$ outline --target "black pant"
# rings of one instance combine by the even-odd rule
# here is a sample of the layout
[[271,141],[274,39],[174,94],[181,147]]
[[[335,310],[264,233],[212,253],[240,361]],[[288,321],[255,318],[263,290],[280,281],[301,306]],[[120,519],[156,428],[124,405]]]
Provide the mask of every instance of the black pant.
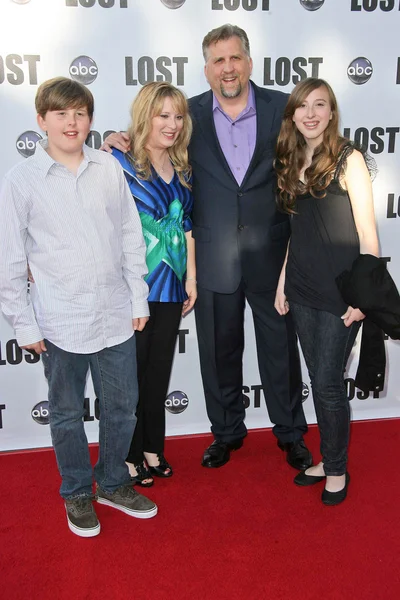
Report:
[[127,461],[134,464],[140,464],[143,460],[143,452],[162,453],[164,449],[165,429],[165,401],[167,394],[175,347],[182,310],[182,303],[149,302],[150,318],[142,332],[136,332],[137,367],[139,390],[139,399],[136,412],[137,422],[128,456]]
[[221,294],[199,288],[195,311],[201,368],[207,411],[211,424],[211,429],[216,439],[227,442],[244,437],[247,432],[244,422],[245,414],[242,390],[243,381],[242,370],[242,359],[244,347],[244,318],[245,298],[249,302],[253,315],[260,377],[263,387],[270,419],[275,425],[272,432],[283,442],[292,442],[301,438],[307,427],[302,407],[302,379],[296,338],[291,316],[283,317],[278,314],[274,307],[275,292],[254,293],[249,291],[243,281],[234,294]]
[[328,312],[290,302],[290,307],[311,380],[314,404],[320,433],[321,451],[325,474],[338,476],[346,473],[350,423],[350,409],[344,381],[344,373],[348,359],[360,326],[359,322],[353,323],[350,327],[346,327],[341,318]]

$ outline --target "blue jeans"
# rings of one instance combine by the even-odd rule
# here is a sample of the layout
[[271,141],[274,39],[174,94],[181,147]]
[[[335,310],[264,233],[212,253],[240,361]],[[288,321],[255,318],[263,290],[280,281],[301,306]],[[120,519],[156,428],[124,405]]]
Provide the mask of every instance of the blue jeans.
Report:
[[136,422],[135,412],[138,398],[138,389],[136,369],[136,349],[135,336],[125,342],[92,354],[77,354],[64,351],[46,340],[47,351],[42,354],[45,374],[49,385],[49,401],[50,429],[58,466],[62,481],[60,493],[63,498],[69,499],[75,497],[92,495],[93,473],[83,419],[85,413],[84,404],[84,397],[87,375],[90,367],[95,393],[99,400],[100,415],[99,430],[99,454],[97,463],[94,468],[94,477],[100,487],[106,491],[112,492],[122,485],[130,482],[130,476],[125,461],[130,445]]
[[361,323],[353,323],[350,327],[346,327],[341,318],[325,311],[290,302],[290,308],[311,381],[314,404],[320,433],[321,453],[326,475],[339,476],[346,472],[350,424],[350,409],[344,382],[344,373],[348,359]]

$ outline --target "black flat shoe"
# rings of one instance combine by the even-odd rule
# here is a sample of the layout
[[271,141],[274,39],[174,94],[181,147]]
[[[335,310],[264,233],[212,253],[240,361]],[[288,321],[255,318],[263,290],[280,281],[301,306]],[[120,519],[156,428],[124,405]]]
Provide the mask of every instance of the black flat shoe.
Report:
[[237,450],[241,448],[243,444],[243,439],[241,438],[232,442],[224,442],[216,440],[206,449],[204,453],[202,462],[202,466],[209,468],[217,468],[222,466],[228,462],[230,458],[230,452],[233,450]]
[[159,461],[159,465],[155,466],[149,466],[149,470],[151,474],[153,474],[158,477],[167,478],[171,477],[173,474],[172,468],[166,460],[163,454],[157,454]]
[[310,486],[320,482],[326,479],[326,476],[315,476],[307,475],[304,471],[299,472],[294,479],[294,483],[299,486]]
[[350,479],[350,475],[346,471],[345,485],[343,489],[336,492],[331,492],[324,489],[322,493],[322,497],[321,498],[323,503],[328,506],[333,506],[338,504],[342,502],[346,499],[348,486]]
[[283,451],[287,453],[286,459],[289,465],[298,470],[303,471],[312,466],[312,456],[305,444],[303,438],[294,442],[288,443],[284,443],[279,440],[277,442],[278,447]]
[[[134,465],[137,472],[137,476],[131,476],[131,481],[133,485],[138,485],[142,487],[151,487],[154,483],[153,478],[149,470],[145,467],[144,463],[140,463],[142,464]],[[151,481],[144,481],[149,480]]]

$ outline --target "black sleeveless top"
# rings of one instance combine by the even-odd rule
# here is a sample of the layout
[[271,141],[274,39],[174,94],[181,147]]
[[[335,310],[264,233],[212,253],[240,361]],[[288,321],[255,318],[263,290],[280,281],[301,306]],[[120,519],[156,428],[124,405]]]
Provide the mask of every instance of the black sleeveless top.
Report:
[[285,291],[288,300],[304,305],[329,312],[340,317],[348,307],[342,299],[334,279],[345,270],[350,269],[353,262],[360,254],[359,241],[348,193],[340,185],[339,180],[344,171],[347,158],[355,147],[347,143],[341,154],[333,179],[326,189],[326,196],[317,199],[308,193],[296,197],[295,212],[291,218],[291,236],[286,270]]

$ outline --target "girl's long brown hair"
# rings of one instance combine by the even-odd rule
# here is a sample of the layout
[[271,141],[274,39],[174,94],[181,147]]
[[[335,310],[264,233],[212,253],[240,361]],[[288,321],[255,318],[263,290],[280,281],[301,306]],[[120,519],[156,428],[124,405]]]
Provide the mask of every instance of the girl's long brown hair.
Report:
[[146,180],[151,178],[151,163],[150,156],[146,148],[146,144],[152,129],[152,121],[153,117],[161,114],[165,99],[170,98],[175,110],[183,116],[183,126],[174,144],[168,150],[171,161],[182,185],[190,189],[191,168],[188,162],[188,146],[192,131],[192,123],[186,98],[182,92],[167,82],[155,82],[144,85],[136,97],[131,108],[131,121],[128,131],[131,147],[131,160],[139,178]]
[[[324,197],[326,189],[333,177],[340,152],[346,140],[339,134],[339,116],[336,98],[330,85],[324,79],[307,78],[296,85],[289,98],[288,103],[284,112],[282,124],[277,142],[275,166],[279,188],[278,203],[283,210],[288,213],[294,213],[295,197],[302,193],[309,192],[315,197]],[[309,94],[320,87],[325,87],[328,93],[332,117],[324,133],[322,142],[314,151],[311,164],[304,173],[305,184],[299,182],[299,175],[305,163],[306,157],[306,142],[293,121],[295,110],[302,104]]]

